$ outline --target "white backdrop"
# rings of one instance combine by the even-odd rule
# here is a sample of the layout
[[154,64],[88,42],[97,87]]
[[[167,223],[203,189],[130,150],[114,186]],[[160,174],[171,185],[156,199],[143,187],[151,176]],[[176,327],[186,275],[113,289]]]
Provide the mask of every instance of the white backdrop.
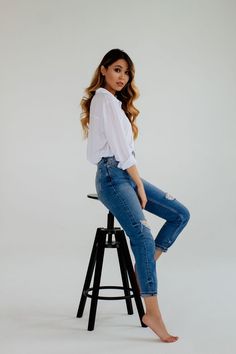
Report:
[[[138,119],[139,137],[135,144],[140,176],[173,195],[190,209],[191,220],[162,263],[163,280],[179,266],[190,278],[197,290],[205,274],[204,286],[210,285],[200,302],[211,301],[220,291],[221,301],[214,304],[225,323],[230,323],[233,313],[221,311],[225,300],[231,309],[230,298],[224,300],[222,293],[236,294],[232,279],[235,269],[235,157],[236,61],[235,20],[236,2],[228,0],[164,0],[148,1],[122,0],[118,1],[34,0],[0,0],[1,78],[0,82],[1,156],[0,190],[1,226],[0,248],[2,297],[1,304],[5,316],[4,353],[14,353],[19,343],[8,339],[9,330],[17,329],[18,314],[21,318],[34,313],[36,317],[47,308],[58,314],[62,307],[65,314],[74,316],[96,227],[105,225],[107,212],[100,203],[86,198],[86,194],[95,192],[94,180],[96,167],[86,160],[86,142],[82,138],[79,103],[85,89],[89,84],[94,71],[106,52],[113,48],[123,49],[131,56],[136,68],[136,82],[141,94],[136,104],[140,112]],[[163,290],[165,299],[179,291],[192,309],[198,302],[198,293],[193,307],[190,295],[185,294],[186,278],[177,272],[170,291],[170,283]],[[162,220],[147,214],[154,236],[162,225]],[[86,328],[86,322],[73,322],[74,328]],[[180,353],[189,353],[190,347],[185,346]],[[224,348],[223,339],[215,347]],[[177,332],[181,322],[172,327]],[[226,341],[231,332],[227,329]]]

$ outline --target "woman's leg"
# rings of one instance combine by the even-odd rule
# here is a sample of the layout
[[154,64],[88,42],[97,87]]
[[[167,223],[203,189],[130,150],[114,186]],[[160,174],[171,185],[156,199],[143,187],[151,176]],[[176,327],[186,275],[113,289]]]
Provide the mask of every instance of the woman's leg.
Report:
[[[167,252],[168,248],[173,244],[177,237],[186,225],[190,217],[190,214],[187,208],[168,193],[164,192],[150,183],[143,179],[142,179],[148,202],[147,203],[145,209],[146,210],[166,220],[166,222],[160,230],[155,239],[155,245],[156,249],[155,256],[155,260],[159,259],[159,258],[163,252]],[[178,337],[170,335],[167,330],[163,321],[159,307],[157,297],[153,296],[154,297],[144,297],[144,300],[146,308],[146,313],[142,321],[149,327],[165,342],[174,342],[178,340]]]
[[188,222],[190,217],[189,210],[182,204],[168,193],[161,190],[152,184],[142,178],[143,183],[147,198],[147,203],[144,209],[166,220],[165,224],[162,227],[158,233],[155,239],[155,246],[156,250],[155,255],[155,259],[158,259],[163,252],[167,252],[168,248],[174,243],[176,239]]
[[146,314],[143,316],[142,321],[158,335],[163,342],[174,342],[178,340],[178,336],[173,336],[169,334],[166,328],[162,318],[158,303],[157,296],[154,296],[150,297],[144,297],[144,299],[146,310]]
[[155,243],[150,228],[146,225],[144,215],[137,195],[132,184],[130,182],[129,175],[124,171],[109,164],[101,163],[98,172],[96,180],[96,188],[99,200],[110,210],[122,227],[130,240],[130,245],[135,258],[137,271],[141,294],[143,296],[157,295],[157,285],[156,266],[154,257],[155,253]]
[[157,301],[157,281],[155,261],[155,244],[149,228],[144,222],[144,217],[137,195],[132,187],[122,184],[122,193],[118,186],[108,191],[109,199],[102,199],[104,203],[116,218],[130,239],[130,244],[135,258],[136,264],[137,279],[140,287],[141,296],[143,297],[146,311],[142,319],[147,326],[152,329],[155,334],[158,335],[163,342],[174,342],[179,338],[169,334],[164,324]]
[[156,262],[161,255],[163,251],[160,249],[156,249],[155,254],[155,258]]
[[136,192],[129,176],[126,172],[116,168],[111,159],[106,159],[99,164],[96,177],[96,188],[99,199],[114,215],[130,239],[130,244],[135,258],[141,293],[141,295],[144,299],[146,309],[146,313],[143,318],[144,323],[154,331],[163,341],[168,342],[176,340],[178,338],[169,335],[162,320],[157,300],[157,285],[156,266],[154,257],[155,253],[155,243],[149,227],[146,221]]

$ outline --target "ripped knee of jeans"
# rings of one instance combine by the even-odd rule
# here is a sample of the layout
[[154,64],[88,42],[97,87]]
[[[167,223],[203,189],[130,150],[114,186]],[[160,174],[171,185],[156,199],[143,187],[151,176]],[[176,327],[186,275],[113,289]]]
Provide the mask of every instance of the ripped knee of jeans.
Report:
[[142,220],[140,220],[141,224],[145,226],[149,229],[151,229],[146,219]]
[[170,200],[174,200],[177,199],[168,193],[166,193],[165,196],[166,199]]

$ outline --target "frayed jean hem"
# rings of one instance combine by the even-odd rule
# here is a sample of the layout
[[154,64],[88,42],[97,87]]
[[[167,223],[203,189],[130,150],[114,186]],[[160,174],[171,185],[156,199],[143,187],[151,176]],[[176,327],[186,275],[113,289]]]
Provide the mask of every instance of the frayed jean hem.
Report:
[[140,297],[146,297],[157,296],[158,295],[156,291],[155,293],[149,293],[151,294],[144,293],[139,294],[142,296]]
[[155,250],[157,251],[159,249],[163,252],[167,252],[168,248],[165,248],[161,246],[157,245],[155,245]]

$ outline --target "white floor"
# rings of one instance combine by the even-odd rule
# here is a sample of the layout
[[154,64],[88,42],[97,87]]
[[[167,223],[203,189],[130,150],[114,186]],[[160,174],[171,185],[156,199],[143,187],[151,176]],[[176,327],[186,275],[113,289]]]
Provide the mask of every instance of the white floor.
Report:
[[[88,298],[83,319],[76,319],[76,313],[87,265],[89,248],[83,251],[83,258],[80,251],[70,254],[67,250],[56,255],[49,251],[39,251],[37,255],[26,251],[12,253],[10,257],[2,257],[1,273],[0,332],[0,349],[3,354],[35,354],[112,353],[150,353],[209,354],[236,353],[236,347],[234,339],[235,312],[235,263],[231,260],[221,261],[217,259],[197,261],[190,257],[177,263],[177,252],[172,252],[171,257],[163,256],[159,259],[158,273],[160,294],[159,299],[164,319],[170,332],[180,337],[178,342],[169,344],[161,343],[155,335],[147,328],[142,328],[139,324],[136,308],[134,315],[127,315],[124,301],[100,301],[98,307],[95,330],[91,332],[87,332],[87,324],[90,300]],[[115,268],[115,259],[111,254],[104,259],[103,285],[113,282],[119,285],[119,275]]]

